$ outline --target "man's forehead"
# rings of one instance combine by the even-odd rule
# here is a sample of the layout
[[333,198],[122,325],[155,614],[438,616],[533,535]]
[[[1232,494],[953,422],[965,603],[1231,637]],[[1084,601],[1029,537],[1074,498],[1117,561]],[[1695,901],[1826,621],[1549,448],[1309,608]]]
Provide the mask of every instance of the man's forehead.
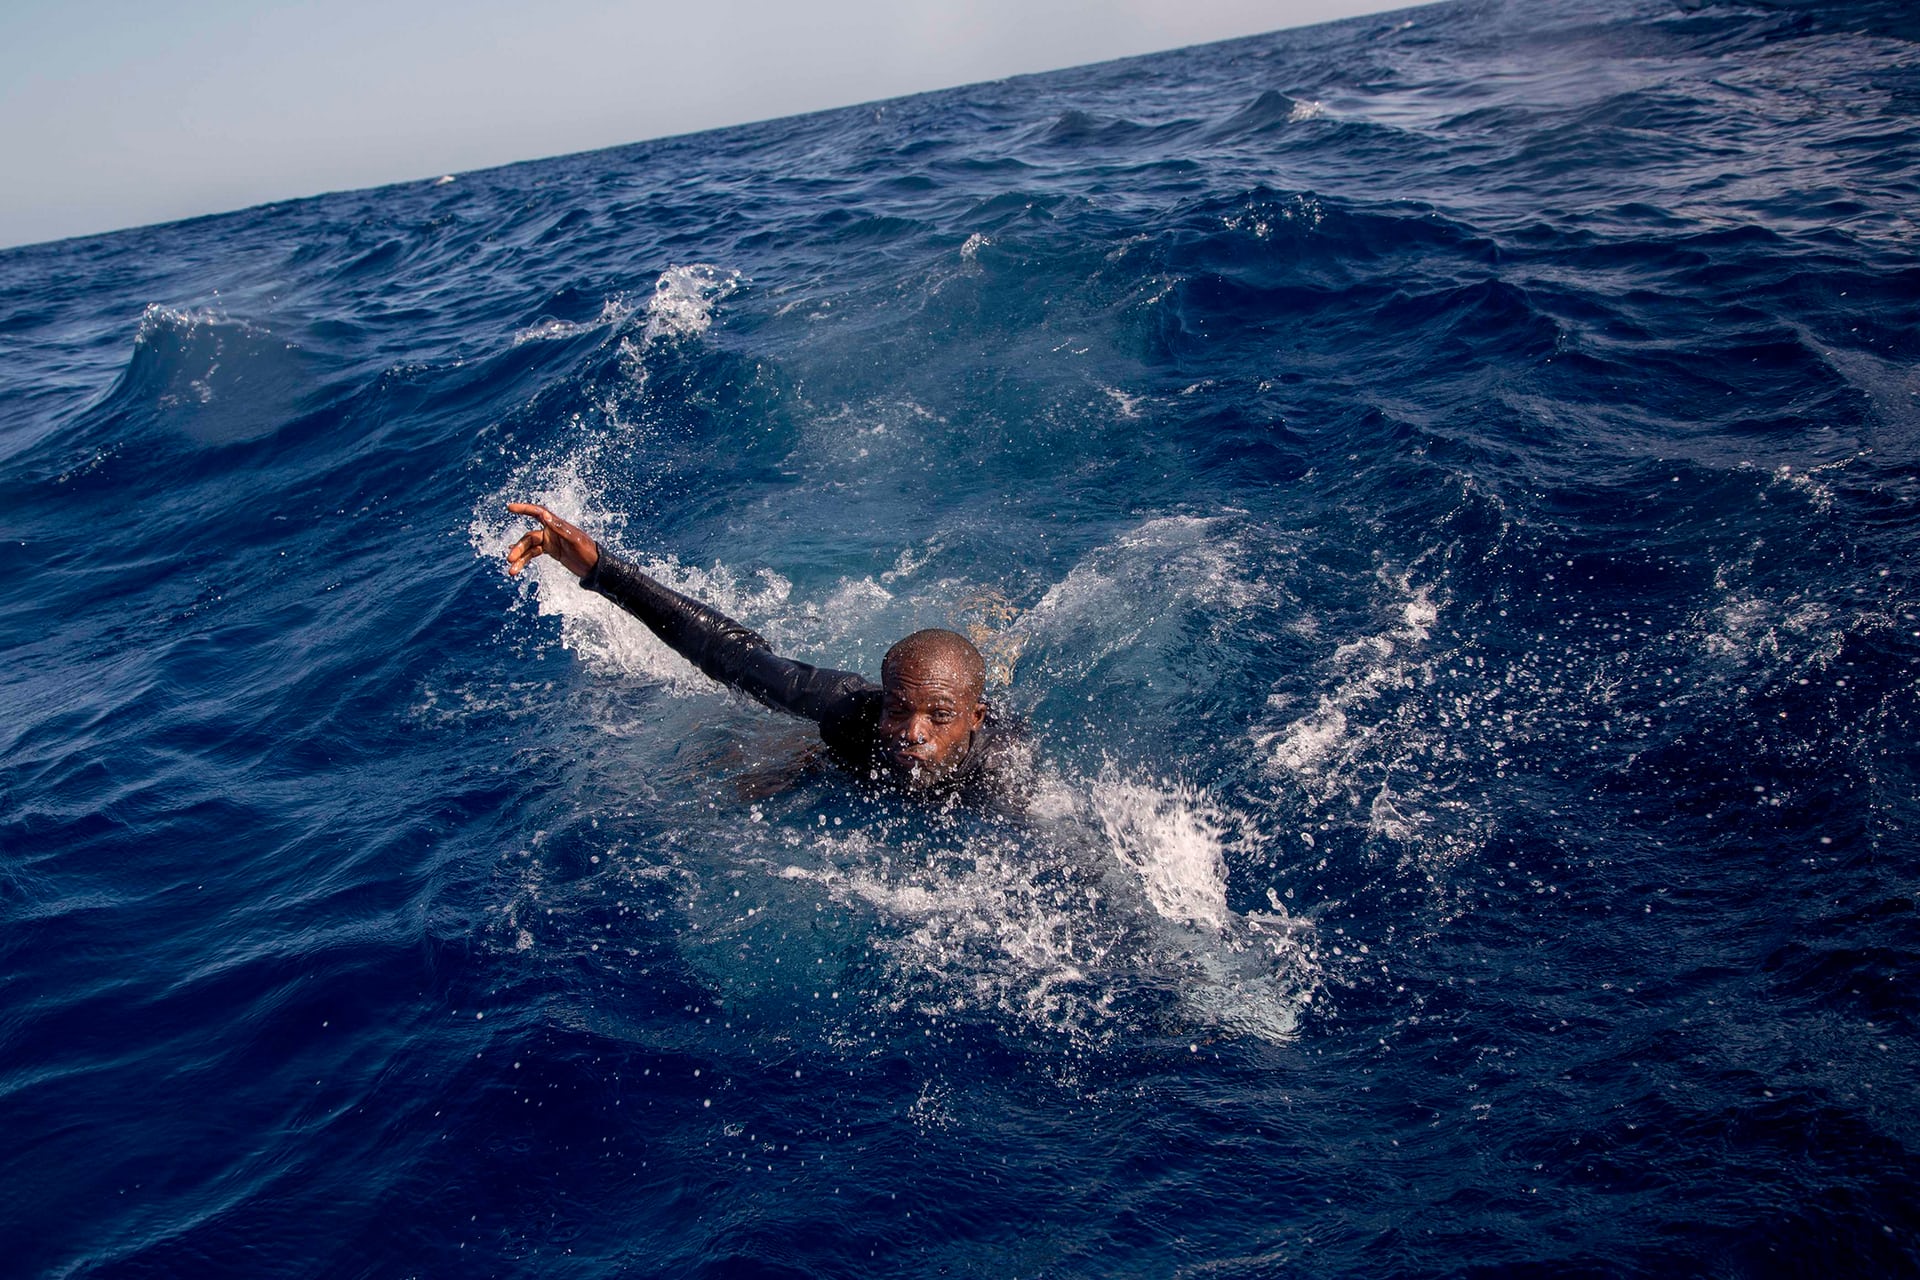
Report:
[[978,699],[984,696],[984,664],[974,646],[963,636],[948,630],[933,628],[915,632],[895,644],[888,652],[882,664],[882,685],[890,691],[905,686],[944,686],[958,699]]
[[957,697],[969,692],[971,682],[964,663],[939,655],[916,655],[889,664],[883,672],[883,687],[889,692],[914,692],[935,695],[944,693]]

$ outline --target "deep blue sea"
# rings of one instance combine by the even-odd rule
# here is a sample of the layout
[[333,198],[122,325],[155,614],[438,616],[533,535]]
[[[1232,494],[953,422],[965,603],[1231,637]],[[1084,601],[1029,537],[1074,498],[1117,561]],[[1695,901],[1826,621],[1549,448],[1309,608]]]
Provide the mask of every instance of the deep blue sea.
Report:
[[[664,141],[0,252],[0,1274],[27,1277],[1806,1277],[1920,1275],[1920,565],[1920,24],[1904,6],[1462,0],[1433,7]],[[502,572],[516,498],[539,499],[804,660],[874,672],[888,643],[920,625],[971,628],[992,661],[992,697],[1030,724],[1039,784],[1029,813],[942,810],[864,793],[823,760],[812,729],[722,691],[548,561],[519,581]]]

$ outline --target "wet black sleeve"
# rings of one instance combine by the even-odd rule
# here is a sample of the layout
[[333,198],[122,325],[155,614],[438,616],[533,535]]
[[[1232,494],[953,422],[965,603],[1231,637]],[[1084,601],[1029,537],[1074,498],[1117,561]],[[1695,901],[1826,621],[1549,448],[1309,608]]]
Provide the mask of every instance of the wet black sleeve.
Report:
[[776,655],[764,638],[708,606],[667,588],[631,564],[601,548],[595,568],[580,581],[582,586],[606,596],[644,622],[661,640],[711,678],[743,692],[767,706],[821,722],[848,698],[876,687],[856,673],[812,666]]

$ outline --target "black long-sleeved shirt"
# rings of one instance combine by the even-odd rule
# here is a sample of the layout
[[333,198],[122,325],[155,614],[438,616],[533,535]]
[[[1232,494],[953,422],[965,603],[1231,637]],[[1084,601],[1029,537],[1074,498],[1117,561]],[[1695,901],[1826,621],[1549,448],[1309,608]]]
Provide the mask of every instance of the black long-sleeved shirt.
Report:
[[[742,691],[768,707],[814,720],[834,757],[861,778],[879,781],[889,776],[878,729],[883,699],[882,688],[857,673],[809,665],[777,655],[763,637],[708,606],[665,587],[627,561],[601,548],[596,565],[579,583],[611,599],[646,624],[659,638],[712,679]],[[991,709],[961,762],[941,784],[940,790],[1006,789],[1007,776],[1015,766],[1017,729],[1009,728]]]

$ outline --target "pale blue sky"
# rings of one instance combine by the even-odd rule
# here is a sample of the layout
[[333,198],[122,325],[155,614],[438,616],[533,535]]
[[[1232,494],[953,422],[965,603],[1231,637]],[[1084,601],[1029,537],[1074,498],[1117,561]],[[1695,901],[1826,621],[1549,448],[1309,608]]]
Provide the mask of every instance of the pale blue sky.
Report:
[[6,0],[0,7],[0,247],[157,222],[275,200],[475,169],[1405,7],[1407,0],[806,0],[293,0]]

